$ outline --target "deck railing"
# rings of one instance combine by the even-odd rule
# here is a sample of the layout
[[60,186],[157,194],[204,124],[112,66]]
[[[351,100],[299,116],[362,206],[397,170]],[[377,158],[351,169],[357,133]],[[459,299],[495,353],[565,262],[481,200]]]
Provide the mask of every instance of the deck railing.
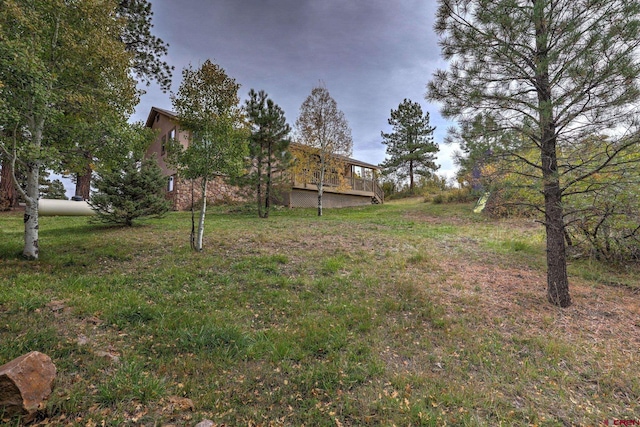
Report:
[[[336,174],[326,174],[324,178],[324,186],[333,187],[346,187],[346,189],[373,193],[378,199],[379,203],[383,203],[384,199],[384,193],[381,187],[374,180],[357,177],[347,177],[342,179]],[[312,178],[306,181],[303,174],[296,175],[294,181],[297,184],[304,184],[306,182],[310,184],[316,184],[320,179],[320,172],[314,172]]]

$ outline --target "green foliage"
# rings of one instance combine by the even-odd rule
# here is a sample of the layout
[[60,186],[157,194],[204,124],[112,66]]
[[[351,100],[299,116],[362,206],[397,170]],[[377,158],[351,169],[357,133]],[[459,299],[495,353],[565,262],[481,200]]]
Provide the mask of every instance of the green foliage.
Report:
[[60,180],[56,179],[52,181],[48,179],[49,173],[45,171],[40,173],[40,198],[67,200],[66,191],[64,185]]
[[[638,190],[640,183],[640,173],[636,167],[629,167],[640,160],[640,151],[635,144],[630,146],[618,155],[620,159],[615,166],[603,168],[578,183],[571,196],[567,198],[567,240],[574,255],[590,256],[610,262],[626,262],[640,260],[640,194]],[[580,157],[588,160],[597,150],[597,144],[602,139],[594,136],[583,142]],[[576,151],[572,155],[579,155]]]
[[477,196],[472,192],[470,188],[450,188],[433,194],[431,194],[425,197],[425,202],[431,202],[435,204],[450,203],[466,203],[474,201],[477,199]]
[[152,3],[148,0],[118,0],[117,15],[124,19],[126,24],[122,31],[122,41],[128,51],[133,53],[133,62],[132,67],[137,76],[146,80],[148,86],[151,80],[155,80],[163,91],[170,90],[173,67],[160,59],[167,54],[168,46],[164,41],[151,33],[153,13],[151,9]]
[[[428,99],[442,102],[444,116],[460,119],[463,145],[476,159],[471,166],[484,167],[480,162],[488,149],[498,156],[500,164],[515,183],[530,182],[530,189],[543,196],[530,199],[531,206],[543,214],[547,232],[547,296],[551,303],[565,307],[571,304],[566,270],[565,217],[570,213],[568,197],[598,188],[581,185],[595,174],[631,166],[640,159],[631,162],[622,155],[631,147],[637,150],[640,128],[635,107],[640,96],[640,61],[638,40],[640,36],[640,3],[623,0],[535,0],[531,1],[517,0],[441,0],[435,27],[444,57],[450,61],[449,70],[438,70],[428,87]],[[584,155],[584,142],[595,135],[607,136],[591,146],[588,155]]]
[[394,200],[409,197],[413,197],[417,195],[423,195],[428,198],[437,193],[445,191],[449,189],[446,178],[434,174],[430,176],[421,176],[415,181],[413,191],[406,181],[398,179],[397,175],[393,174],[386,174],[382,182],[382,187],[385,192],[385,199]]
[[177,93],[171,96],[181,129],[190,133],[189,144],[185,149],[177,141],[173,141],[169,148],[170,161],[175,164],[183,178],[199,180],[203,196],[197,235],[191,234],[191,243],[194,250],[202,251],[202,245],[207,198],[207,183],[216,176],[222,175],[232,179],[241,174],[244,164],[243,160],[247,153],[247,141],[249,133],[238,106],[239,100],[237,92],[240,86],[234,79],[228,76],[222,67],[207,59],[197,71],[190,67],[183,70],[183,80]]
[[289,135],[291,128],[287,123],[283,110],[268,97],[264,90],[256,93],[252,88],[249,93],[249,98],[245,104],[245,109],[251,128],[251,135],[249,139],[249,156],[247,160],[247,168],[249,172],[242,178],[242,184],[249,187],[255,195],[258,209],[258,217],[268,218],[272,199],[277,197],[276,190],[286,184],[287,176],[285,172],[289,165],[291,156],[288,150],[290,144]]
[[233,176],[240,174],[243,168],[243,158],[246,153],[247,130],[243,123],[241,113],[237,105],[239,101],[237,93],[240,86],[234,79],[228,76],[223,68],[207,59],[197,71],[190,67],[183,70],[183,81],[177,93],[171,95],[181,129],[191,133],[188,147],[182,151],[177,143],[172,148],[173,161],[179,168],[183,178],[209,180],[221,174]]
[[3,86],[0,103],[4,109],[0,122],[0,149],[11,164],[20,163],[25,167],[26,187],[16,187],[26,203],[24,257],[38,258],[38,219],[37,202],[39,195],[39,172],[43,166],[58,169],[77,144],[58,132],[68,126],[82,129],[89,116],[122,119],[137,104],[137,93],[134,80],[129,73],[131,56],[120,39],[126,21],[117,19],[116,2],[68,2],[61,0],[27,2],[8,0],[0,3],[0,80]]
[[429,112],[423,113],[419,103],[405,99],[396,110],[391,110],[391,116],[388,120],[389,125],[393,126],[393,132],[389,133],[381,132],[383,144],[387,145],[386,153],[389,157],[380,165],[386,173],[393,172],[400,181],[409,178],[409,191],[413,192],[415,188],[415,176],[430,177],[439,167],[434,162],[436,154],[439,150],[438,146],[433,139],[433,133],[436,128],[429,125]]
[[132,226],[134,220],[139,218],[163,216],[169,209],[169,201],[164,198],[165,179],[155,159],[148,158],[140,162],[132,157],[123,162],[121,168],[111,171],[105,171],[101,172],[95,182],[96,190],[89,204],[96,213],[99,221],[107,223]]

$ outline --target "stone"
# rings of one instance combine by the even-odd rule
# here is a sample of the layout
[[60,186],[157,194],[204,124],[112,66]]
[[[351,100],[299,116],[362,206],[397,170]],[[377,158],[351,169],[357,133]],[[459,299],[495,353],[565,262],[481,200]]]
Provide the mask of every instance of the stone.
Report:
[[210,420],[205,419],[194,426],[195,427],[213,427],[216,425]]
[[174,412],[179,411],[184,411],[189,410],[193,411],[195,409],[195,405],[191,399],[177,396],[168,396],[168,401],[170,409]]
[[46,402],[51,393],[56,375],[56,368],[50,357],[37,351],[33,351],[17,358],[0,367],[0,409],[5,415],[10,416],[22,415],[25,422],[33,419],[38,411],[45,408]]

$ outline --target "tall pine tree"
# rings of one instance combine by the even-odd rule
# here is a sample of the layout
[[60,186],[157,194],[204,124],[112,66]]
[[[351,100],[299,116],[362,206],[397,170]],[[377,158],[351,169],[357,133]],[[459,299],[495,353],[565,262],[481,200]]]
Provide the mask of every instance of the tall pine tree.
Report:
[[[512,160],[533,170],[526,177],[535,180],[537,190],[545,197],[538,209],[543,212],[547,238],[547,298],[552,304],[564,307],[571,305],[567,272],[565,237],[565,198],[581,192],[580,184],[594,175],[630,165],[623,154],[638,147],[639,133],[637,103],[640,98],[640,2],[624,0],[440,0],[436,26],[444,57],[450,61],[450,69],[438,71],[428,86],[428,99],[443,102],[443,115],[465,122],[473,121],[479,113],[489,114],[498,129],[516,134],[519,145],[508,153]],[[588,135],[606,135],[585,158],[582,145]],[[534,160],[522,154],[521,149],[534,151],[538,158]]]
[[251,128],[251,135],[249,139],[249,151],[250,171],[247,177],[249,183],[255,190],[259,217],[268,219],[271,201],[274,195],[274,189],[275,179],[283,177],[281,173],[287,166],[290,156],[288,149],[290,144],[289,135],[291,128],[287,123],[283,110],[269,98],[264,91],[256,92],[252,88],[245,104],[245,108]]
[[439,149],[433,138],[434,127],[430,126],[428,112],[424,113],[419,103],[405,99],[396,110],[391,110],[391,116],[388,120],[389,125],[393,125],[393,132],[389,133],[381,132],[383,144],[387,145],[386,155],[390,156],[381,165],[385,172],[394,174],[400,179],[409,178],[409,189],[413,194],[415,183],[415,175],[429,177],[440,167],[434,163],[435,156]]

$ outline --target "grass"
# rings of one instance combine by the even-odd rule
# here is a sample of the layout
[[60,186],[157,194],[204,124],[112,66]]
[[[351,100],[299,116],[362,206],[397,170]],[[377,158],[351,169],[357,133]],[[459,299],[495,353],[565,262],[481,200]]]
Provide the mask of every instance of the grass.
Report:
[[[490,220],[471,213],[471,205],[430,204],[414,199],[374,206],[328,211],[319,219],[313,210],[276,210],[268,221],[220,206],[208,213],[204,253],[191,253],[188,241],[189,213],[177,213],[127,229],[90,225],[85,218],[41,218],[41,259],[35,262],[21,260],[22,219],[19,214],[0,214],[0,364],[34,349],[50,355],[59,370],[56,386],[42,418],[55,425],[194,425],[206,417],[219,425],[396,426],[597,425],[608,419],[637,419],[640,415],[638,267],[613,268],[591,261],[571,261],[570,268],[574,306],[563,310],[550,306],[545,300],[544,231],[530,220]],[[19,419],[2,419],[9,425],[20,425]]]

